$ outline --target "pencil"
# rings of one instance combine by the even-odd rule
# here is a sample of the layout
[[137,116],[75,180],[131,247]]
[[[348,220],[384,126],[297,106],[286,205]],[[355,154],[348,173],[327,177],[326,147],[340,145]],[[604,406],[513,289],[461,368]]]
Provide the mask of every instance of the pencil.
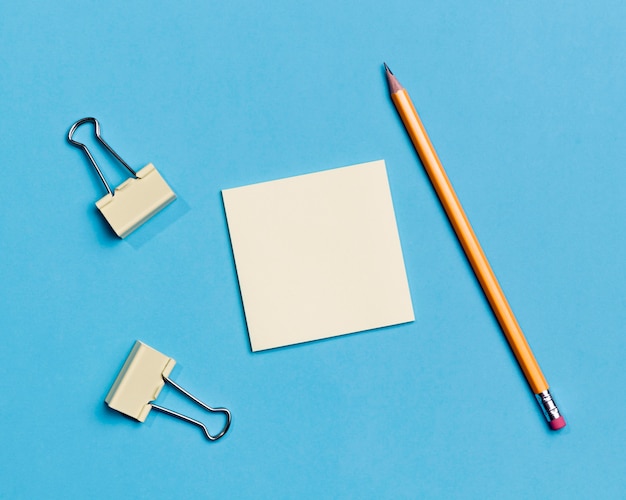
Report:
[[408,94],[386,64],[384,65],[389,91],[393,102],[438,196],[475,274],[529,385],[534,394],[551,429],[556,430],[566,427],[565,419],[560,413],[550,393],[548,384],[513,313],[484,253],[420,119]]

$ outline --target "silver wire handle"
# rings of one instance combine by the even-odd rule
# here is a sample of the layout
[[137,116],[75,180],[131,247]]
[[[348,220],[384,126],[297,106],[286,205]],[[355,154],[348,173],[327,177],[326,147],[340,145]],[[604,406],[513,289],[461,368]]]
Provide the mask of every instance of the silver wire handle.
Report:
[[151,404],[152,408],[163,413],[195,425],[201,428],[208,440],[215,441],[221,438],[228,430],[231,424],[231,412],[225,408],[213,408],[204,403],[183,388],[175,382],[166,376],[163,376],[164,381],[169,384],[196,403],[208,411],[215,413],[225,413],[227,420],[225,425],[219,433],[215,435],[210,434],[209,430],[203,423],[182,414],[155,404]]
[[99,177],[109,194],[114,195],[102,172],[86,145],[73,139],[73,135],[78,127],[84,123],[91,122],[94,124],[96,138],[121,164],[131,173],[134,178],[137,178],[136,172],[116,153],[100,135],[100,125],[97,119],[90,117],[86,117],[75,122],[70,129],[67,138],[70,143],[71,144],[82,149],[94,167]]

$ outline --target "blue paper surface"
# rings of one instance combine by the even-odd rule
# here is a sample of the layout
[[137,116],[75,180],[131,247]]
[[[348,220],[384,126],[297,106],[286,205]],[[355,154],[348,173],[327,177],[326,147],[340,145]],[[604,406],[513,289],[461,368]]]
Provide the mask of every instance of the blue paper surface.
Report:
[[[2,443],[1,498],[370,498],[617,498],[625,492],[624,457],[626,277],[626,93],[626,6],[621,2],[327,2],[118,2],[3,2],[0,6],[0,158],[2,181],[0,220]],[[378,159],[386,161],[416,317],[415,323],[335,339],[254,354],[250,350],[221,198],[221,189]],[[569,425],[559,433],[550,432],[495,320],[388,97],[382,66],[385,60],[410,93],[451,180]],[[141,425],[105,407],[103,400],[136,338],[178,360],[172,378],[210,405],[228,407],[233,413],[233,427],[221,441],[209,444],[195,427],[154,412]],[[64,139],[72,123],[86,115],[99,118],[104,139],[135,169],[154,162],[179,199],[123,242],[113,235],[93,205],[105,192],[85,157]],[[86,127],[81,137],[93,149],[111,184],[119,184],[125,173],[96,144]],[[203,413],[167,389],[158,402],[206,421]]]

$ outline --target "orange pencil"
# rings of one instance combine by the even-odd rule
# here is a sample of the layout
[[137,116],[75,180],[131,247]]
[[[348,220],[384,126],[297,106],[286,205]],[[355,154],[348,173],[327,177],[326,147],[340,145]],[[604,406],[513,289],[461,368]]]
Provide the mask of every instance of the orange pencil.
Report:
[[512,350],[552,430],[562,429],[566,424],[549,392],[549,386],[529,346],[468,220],[408,94],[385,63],[385,70],[391,98],[409,135],[458,238]]

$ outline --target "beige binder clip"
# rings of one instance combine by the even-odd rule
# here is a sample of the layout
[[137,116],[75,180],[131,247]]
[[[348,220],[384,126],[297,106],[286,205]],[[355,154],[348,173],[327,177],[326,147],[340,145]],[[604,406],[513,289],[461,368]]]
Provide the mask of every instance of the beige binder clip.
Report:
[[[169,378],[171,372],[177,361],[137,340],[132,349],[105,400],[109,407],[118,411],[143,423],[152,408],[153,409],[193,424],[200,427],[209,441],[214,441],[222,437],[229,429],[231,422],[231,412],[225,408],[212,408],[199,400]],[[209,412],[226,414],[226,422],[221,431],[216,435],[212,435],[204,424],[187,416],[152,403],[159,395],[166,382]]]
[[[124,238],[162,209],[176,199],[176,195],[151,163],[136,172],[101,138],[99,121],[92,117],[88,117],[77,121],[71,128],[68,134],[68,141],[73,145],[82,149],[96,170],[97,173],[108,193],[95,204],[115,232],[120,238]],[[73,139],[73,134],[79,126],[88,122],[93,122],[95,129],[95,135],[98,141],[131,173],[132,177],[123,182],[112,191],[94,158],[85,145]]]

